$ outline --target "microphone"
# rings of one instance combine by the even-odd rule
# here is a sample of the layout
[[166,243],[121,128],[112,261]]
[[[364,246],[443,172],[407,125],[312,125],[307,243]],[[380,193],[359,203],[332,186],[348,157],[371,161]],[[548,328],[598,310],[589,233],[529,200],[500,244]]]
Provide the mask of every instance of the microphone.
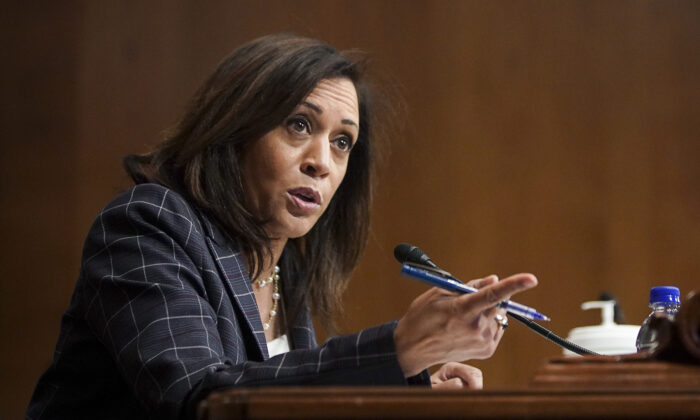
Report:
[[423,250],[417,247],[406,243],[399,243],[394,249],[394,255],[398,262],[402,264],[412,264],[417,265],[426,270],[431,271],[444,277],[446,277],[461,283],[462,282],[448,272],[438,267]]
[[417,247],[406,243],[399,243],[394,249],[394,257],[402,264],[409,262],[434,268],[439,270],[439,268],[427,255],[424,251]]

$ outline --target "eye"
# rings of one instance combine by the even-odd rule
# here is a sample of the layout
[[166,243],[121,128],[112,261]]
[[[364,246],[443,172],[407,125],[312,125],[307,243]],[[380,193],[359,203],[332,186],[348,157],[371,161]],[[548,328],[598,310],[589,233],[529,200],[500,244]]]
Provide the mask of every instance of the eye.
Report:
[[286,124],[291,131],[295,133],[305,134],[309,134],[311,130],[310,129],[310,125],[306,117],[302,116],[296,116],[289,119]]
[[337,138],[332,141],[336,146],[340,150],[345,152],[349,151],[352,147],[353,143],[351,138],[347,136],[342,136]]

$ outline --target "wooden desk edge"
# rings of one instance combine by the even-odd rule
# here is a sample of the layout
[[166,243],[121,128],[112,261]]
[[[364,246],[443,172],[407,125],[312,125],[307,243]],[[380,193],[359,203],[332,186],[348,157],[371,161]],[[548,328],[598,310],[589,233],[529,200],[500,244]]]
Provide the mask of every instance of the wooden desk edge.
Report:
[[268,387],[261,388],[234,389],[213,394],[202,404],[201,418],[209,420],[238,419],[351,419],[370,418],[405,419],[432,418],[436,419],[471,418],[602,418],[624,417],[647,418],[676,417],[700,417],[700,388],[666,390],[614,389],[537,389],[515,390],[449,391],[436,391],[424,388],[388,387]]

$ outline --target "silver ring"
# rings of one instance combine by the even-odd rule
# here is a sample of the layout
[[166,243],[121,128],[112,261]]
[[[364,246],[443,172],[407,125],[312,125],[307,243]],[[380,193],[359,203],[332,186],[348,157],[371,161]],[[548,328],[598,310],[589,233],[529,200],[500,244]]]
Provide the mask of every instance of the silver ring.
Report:
[[506,318],[500,314],[497,314],[495,317],[495,321],[499,324],[499,328],[502,330],[505,330],[508,326],[508,322]]

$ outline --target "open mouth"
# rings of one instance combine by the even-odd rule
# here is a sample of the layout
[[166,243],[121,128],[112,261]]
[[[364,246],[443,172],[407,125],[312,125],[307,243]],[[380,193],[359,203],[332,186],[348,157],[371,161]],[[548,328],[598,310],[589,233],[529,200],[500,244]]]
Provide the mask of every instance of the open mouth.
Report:
[[313,198],[303,194],[294,194],[298,197],[307,202],[315,202],[315,200]]
[[314,190],[310,188],[297,188],[288,191],[289,194],[293,196],[306,203],[313,204],[320,204],[320,195]]

